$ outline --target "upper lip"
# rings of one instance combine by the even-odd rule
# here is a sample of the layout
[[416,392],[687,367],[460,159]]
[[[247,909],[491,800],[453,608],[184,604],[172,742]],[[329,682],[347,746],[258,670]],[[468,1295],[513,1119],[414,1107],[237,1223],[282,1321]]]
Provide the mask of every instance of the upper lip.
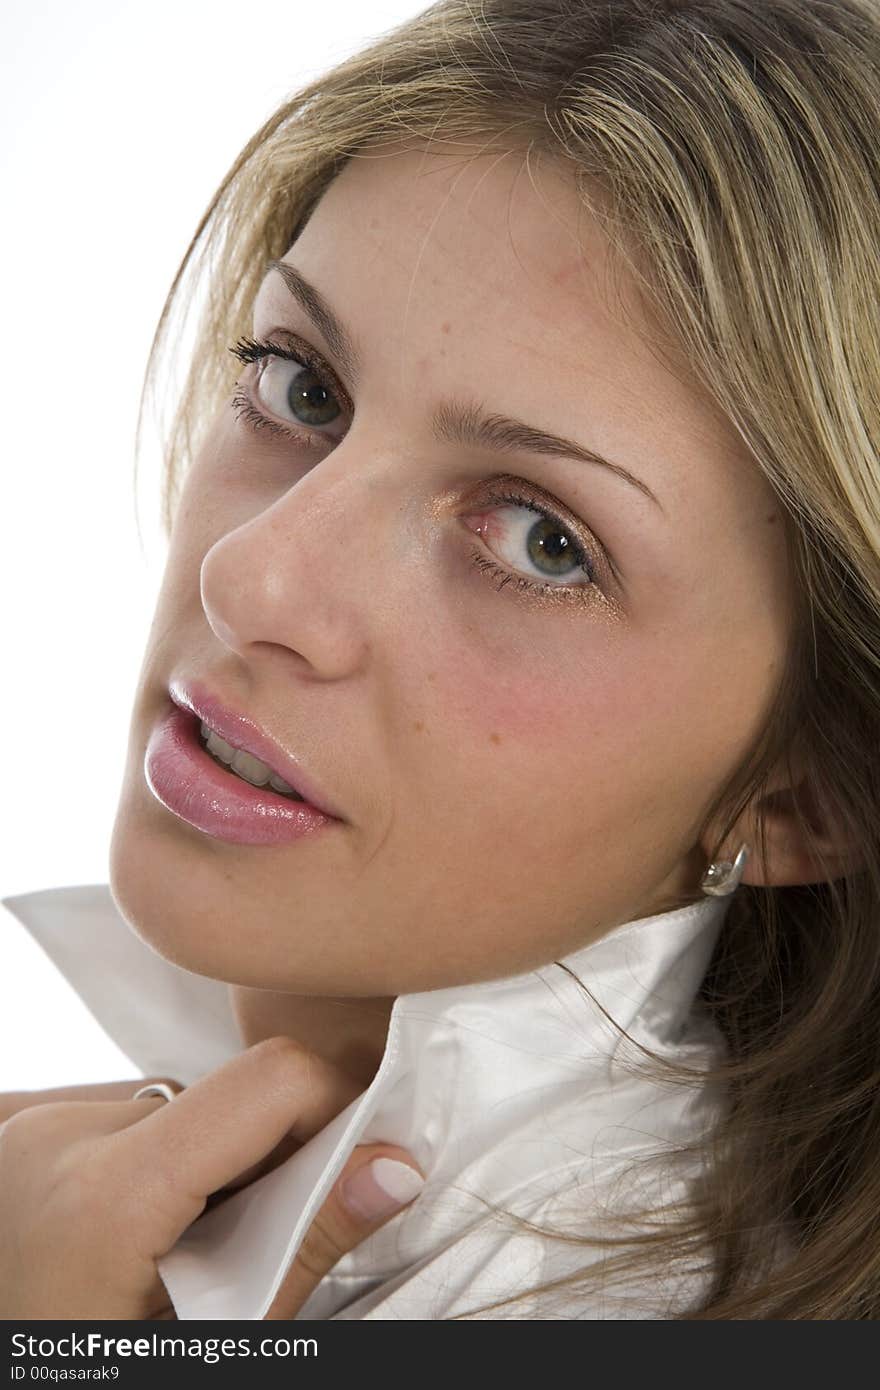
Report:
[[169,685],[169,694],[176,705],[189,711],[207,724],[230,744],[247,752],[260,759],[277,775],[289,783],[304,800],[331,817],[343,819],[301,764],[287,753],[280,746],[253,717],[236,711],[224,704],[204,687],[192,681],[172,680]]

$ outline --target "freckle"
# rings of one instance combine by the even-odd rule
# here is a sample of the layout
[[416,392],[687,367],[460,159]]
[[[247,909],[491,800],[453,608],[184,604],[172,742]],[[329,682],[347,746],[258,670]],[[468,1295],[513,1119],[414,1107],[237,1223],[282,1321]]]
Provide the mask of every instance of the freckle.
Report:
[[766,517],[767,524],[775,524],[778,519],[778,513],[773,513]]
[[496,732],[492,732],[489,737],[489,741],[499,745],[501,741],[500,736]]
[[424,725],[422,721],[416,720],[413,726],[415,732],[420,732],[424,730]]
[[428,672],[426,679],[432,682],[436,680],[436,672]]

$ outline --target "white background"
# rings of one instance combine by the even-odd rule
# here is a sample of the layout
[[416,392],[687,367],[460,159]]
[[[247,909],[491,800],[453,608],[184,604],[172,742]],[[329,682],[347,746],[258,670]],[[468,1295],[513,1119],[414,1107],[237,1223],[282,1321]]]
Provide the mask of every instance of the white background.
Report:
[[[2,383],[0,549],[3,637],[0,661],[0,898],[60,886],[108,881],[107,856],[126,749],[131,704],[164,558],[160,527],[158,450],[147,420],[138,482],[140,534],[134,487],[134,436],[139,395],[150,342],[168,286],[210,196],[245,142],[287,94],[428,5],[408,0],[322,0],[321,5],[265,0],[250,8],[237,0],[33,0],[0,7],[0,174],[4,205],[0,228],[0,379]],[[139,1076],[19,923],[0,906],[0,1092]]]

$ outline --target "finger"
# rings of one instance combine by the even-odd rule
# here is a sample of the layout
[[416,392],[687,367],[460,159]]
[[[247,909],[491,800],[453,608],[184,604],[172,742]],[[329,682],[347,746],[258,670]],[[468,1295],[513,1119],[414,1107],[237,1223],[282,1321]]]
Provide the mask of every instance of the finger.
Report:
[[[0,1123],[23,1109],[41,1105],[65,1102],[124,1101],[132,1097],[136,1083],[130,1080],[115,1082],[97,1083],[0,1094]],[[149,1077],[142,1084],[163,1081],[182,1090],[182,1085],[167,1078]]]
[[137,1174],[145,1206],[164,1212],[164,1225],[153,1223],[154,1234],[169,1247],[203,1210],[208,1197],[269,1155],[287,1133],[302,1144],[362,1093],[363,1087],[335,1066],[286,1037],[277,1037],[255,1044],[181,1091],[170,1103],[157,1098],[133,1101],[133,1114],[154,1106],[152,1113],[107,1135],[107,1160],[116,1170]]
[[[109,1135],[141,1121],[145,1115],[181,1092],[185,1086],[174,1078],[157,1077],[132,1092],[133,1082],[108,1083],[97,1087],[85,1087],[38,1093],[33,1106],[24,1106],[14,1113],[20,1114],[25,1108],[40,1112],[34,1118],[46,1131],[86,1139]],[[163,1090],[141,1096],[140,1092],[154,1086]],[[72,1099],[55,1099],[55,1094]],[[172,1097],[161,1093],[166,1090],[172,1092]],[[138,1100],[137,1106],[130,1105],[132,1100]]]
[[253,1181],[278,1167],[302,1147],[302,1143],[287,1132],[269,1154],[247,1168],[234,1179],[224,1185],[208,1198],[209,1207],[216,1205],[226,1197],[246,1186],[250,1185]]
[[[184,1089],[184,1084],[175,1078],[163,1075],[145,1077],[142,1081],[137,1082],[131,1081],[126,1083],[131,1089],[129,1093],[130,1098],[134,1098],[138,1091],[152,1085],[169,1086],[176,1094]],[[123,1099],[121,1090],[118,1098]],[[112,1097],[108,1094],[108,1098],[116,1098]]]
[[[171,1092],[176,1097],[185,1087],[174,1078],[155,1077],[134,1090],[135,1083],[131,1081],[36,1092],[32,1103],[21,1106],[11,1113],[19,1114],[24,1109],[39,1110],[43,1122],[73,1136],[80,1132],[83,1137],[97,1137],[115,1132],[142,1120],[145,1114],[170,1098],[158,1091],[141,1097],[141,1091],[146,1091],[155,1086]],[[131,1100],[139,1100],[136,1108],[130,1105]]]
[[406,1151],[387,1144],[371,1144],[356,1148],[309,1229],[285,1278],[266,1315],[266,1320],[289,1319],[296,1315],[320,1281],[340,1259],[417,1197],[424,1182],[424,1176]]
[[132,1100],[159,1098],[170,1101],[184,1088],[174,1081],[164,1080],[156,1080],[142,1086],[132,1096]]
[[[225,1197],[247,1185],[282,1161],[300,1146],[288,1133],[268,1156],[248,1168],[234,1180],[224,1185],[208,1198],[208,1207],[219,1204]],[[138,1089],[132,1098],[134,1100],[158,1099],[168,1101],[173,1100],[183,1087],[161,1080],[157,1080]],[[134,1122],[140,1120],[139,1115]]]

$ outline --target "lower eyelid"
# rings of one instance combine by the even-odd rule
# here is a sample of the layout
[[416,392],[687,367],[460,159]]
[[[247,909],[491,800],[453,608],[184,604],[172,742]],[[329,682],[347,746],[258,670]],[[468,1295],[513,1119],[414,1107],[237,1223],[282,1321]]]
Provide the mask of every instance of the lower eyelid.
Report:
[[481,577],[492,583],[496,593],[510,586],[512,595],[533,601],[569,606],[573,604],[584,607],[604,598],[602,591],[594,581],[579,586],[542,584],[501,566],[483,551],[475,547],[470,552],[470,565],[479,570]]
[[325,436],[316,435],[289,427],[267,415],[256,407],[247,392],[238,388],[229,403],[239,419],[243,418],[247,423],[247,427],[256,433],[264,429],[288,441],[296,447],[312,448],[328,442]]

